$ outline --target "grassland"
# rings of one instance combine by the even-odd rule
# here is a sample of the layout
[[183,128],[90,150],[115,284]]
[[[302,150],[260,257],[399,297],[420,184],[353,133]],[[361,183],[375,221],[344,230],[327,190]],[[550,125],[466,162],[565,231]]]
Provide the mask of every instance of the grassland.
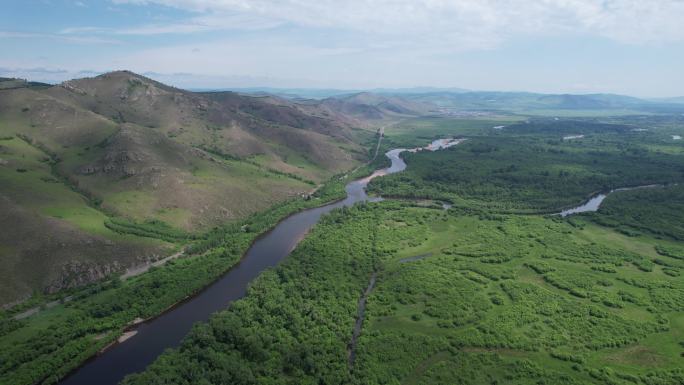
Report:
[[386,148],[400,148],[404,147],[411,148],[415,147],[417,143],[421,143],[430,141],[441,138],[462,136],[469,135],[480,135],[499,132],[493,127],[505,127],[525,120],[526,118],[518,116],[506,115],[480,118],[460,119],[447,119],[438,117],[430,118],[421,118],[407,119],[387,127],[385,131],[385,144]]
[[[510,216],[482,217],[445,215],[409,208],[393,219],[400,224],[417,215],[423,216],[424,224],[404,236],[398,247],[391,249],[367,309],[367,321],[359,350],[359,383],[412,383],[547,383],[651,383],[675,384],[682,379],[681,313],[682,289],[680,280],[657,269],[648,270],[657,255],[651,239],[631,239],[611,231],[597,232],[593,226],[578,227],[561,220],[534,216]],[[402,258],[427,254],[431,256],[416,261],[400,263]],[[388,233],[393,246],[397,244],[396,231]],[[634,249],[647,250],[649,254],[637,254]]]
[[[52,160],[42,152],[16,137],[9,136],[0,142],[0,158],[4,160],[0,166],[0,205],[3,215],[0,219],[3,230],[0,235],[0,262],[0,302],[7,303],[35,292],[41,293],[46,286],[51,290],[78,285],[78,280],[64,281],[70,269],[77,269],[85,274],[87,269],[94,269],[94,275],[102,274],[104,269],[118,270],[127,265],[143,263],[146,258],[170,252],[171,245],[162,241],[117,233],[104,226],[108,216],[96,207],[85,197],[63,182],[59,176],[54,174]],[[116,260],[117,266],[111,265]]]

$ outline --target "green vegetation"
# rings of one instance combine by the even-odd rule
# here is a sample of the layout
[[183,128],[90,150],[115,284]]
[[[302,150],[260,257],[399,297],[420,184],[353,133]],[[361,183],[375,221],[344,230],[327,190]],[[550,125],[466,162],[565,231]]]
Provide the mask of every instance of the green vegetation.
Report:
[[[566,217],[538,215],[579,203],[594,193],[617,187],[664,183],[681,183],[684,178],[684,150],[667,136],[681,128],[678,119],[621,118],[523,121],[514,117],[461,120],[435,119],[413,120],[388,128],[381,151],[397,146],[414,147],[441,136],[464,136],[467,141],[446,151],[406,154],[407,171],[374,180],[370,188],[379,195],[405,198],[336,210],[322,219],[287,259],[252,282],[247,296],[205,322],[195,326],[179,348],[168,351],[146,370],[124,380],[125,385],[188,384],[520,384],[674,385],[684,383],[684,257],[682,189],[679,185],[622,192],[610,196],[598,213]],[[387,162],[383,156],[347,175],[337,175],[305,199],[297,198],[202,233],[182,231],[163,222],[108,218],[104,230],[117,236],[162,238],[174,243],[190,241],[184,257],[125,281],[115,279],[70,292],[74,299],[19,321],[12,318],[19,310],[0,315],[0,375],[3,384],[52,383],[91,354],[116,339],[133,320],[152,316],[206,285],[236,263],[255,238],[290,213],[343,197],[345,183]],[[264,173],[302,184],[285,171],[271,172],[268,158],[232,158],[226,155],[215,161],[240,176]],[[193,177],[220,182],[225,176],[205,160],[193,162]],[[351,344],[362,296],[367,300],[358,341]],[[135,196],[119,191],[121,202],[144,205],[150,191]],[[449,201],[455,205],[446,211],[429,200]],[[36,172],[16,173],[14,164],[8,174],[17,179]],[[650,132],[634,131],[648,124]],[[375,286],[364,296],[372,278]]]
[[[502,130],[491,130],[488,136],[468,136],[464,143],[444,151],[410,153],[403,155],[410,167],[405,172],[374,180],[368,190],[385,196],[443,200],[461,207],[509,212],[553,212],[565,207],[576,205],[595,193],[620,187],[679,182],[684,180],[684,156],[648,148],[650,144],[659,143],[655,138],[643,144],[636,140],[641,138],[640,133],[631,131],[631,126],[580,121],[535,121],[511,125]],[[585,135],[576,139],[562,139],[572,135]]]
[[601,225],[611,227],[622,233],[630,235],[637,235],[642,233],[651,234],[655,236],[684,241],[684,186],[678,185],[666,187],[641,189],[621,192],[609,195],[603,203],[598,213],[590,215],[591,219]]
[[[258,236],[286,216],[306,208],[315,207],[344,196],[344,186],[348,178],[337,177],[323,188],[318,190],[310,200],[297,199],[276,205],[270,210],[251,216],[245,220],[218,227],[207,233],[197,237],[187,248],[188,257],[171,261],[162,268],[153,269],[146,273],[121,282],[118,277],[81,289],[62,292],[61,298],[71,294],[72,300],[19,321],[13,319],[14,315],[25,309],[28,305],[0,313],[0,375],[3,380],[2,384],[18,384],[53,383],[98,351],[119,337],[127,325],[139,318],[146,319],[157,315],[175,303],[198,291],[217,278],[235,264]],[[110,219],[107,226],[113,226],[116,231],[177,241],[193,237],[175,230],[159,222],[137,224],[118,219]],[[56,297],[47,297],[43,302]]]
[[[316,226],[316,230],[300,244],[295,253],[279,268],[264,273],[251,285],[248,296],[206,324],[197,325],[178,352],[164,356],[144,374],[128,378],[127,384],[193,383],[197,378],[185,370],[201,370],[203,381],[228,384],[275,383],[303,384],[308,383],[347,384],[351,381],[346,362],[346,345],[350,338],[360,288],[366,285],[373,268],[373,239],[378,211],[361,207],[330,214]],[[344,234],[345,243],[343,247],[339,241]],[[353,217],[362,221],[349,221]]]
[[[179,348],[165,353],[144,372],[127,378],[125,385],[178,383],[305,384],[549,384],[672,385],[684,382],[684,284],[679,273],[684,267],[684,247],[677,235],[684,215],[679,204],[679,186],[615,193],[599,213],[562,218],[519,213],[547,211],[580,202],[593,192],[628,185],[674,182],[681,180],[684,162],[677,145],[667,144],[658,133],[650,137],[618,122],[522,123],[503,131],[481,128],[477,137],[462,127],[452,127],[452,135],[465,135],[468,141],[447,151],[407,155],[408,171],[374,180],[373,190],[383,195],[446,200],[457,204],[451,210],[424,207],[424,202],[391,200],[337,211],[324,218],[288,259],[253,282],[247,296],[206,323],[197,325]],[[372,275],[378,279],[369,296],[358,344],[350,346],[359,303]],[[388,130],[386,147],[407,140],[412,132],[401,128],[396,140]],[[431,122],[419,131],[432,140]],[[580,140],[561,140],[565,135],[586,135]],[[352,365],[348,354],[356,354]]]
[[158,220],[149,220],[143,223],[135,223],[122,218],[107,218],[104,223],[105,226],[115,232],[125,234],[132,234],[137,236],[161,239],[171,242],[187,241],[189,239],[197,237],[174,228],[163,222]]
[[[660,270],[638,268],[659,257],[652,245],[645,256],[631,251],[652,241],[627,237],[609,231],[604,238],[596,238],[593,227],[552,218],[507,215],[481,216],[424,208],[388,201],[338,211],[326,217],[283,264],[257,278],[246,297],[205,323],[196,326],[179,349],[164,354],[145,373],[129,377],[124,384],[198,383],[363,384],[435,383],[676,384],[684,380],[680,343],[684,337],[684,283]],[[369,297],[353,370],[347,368],[347,355],[359,299],[373,271],[377,272],[377,283]],[[682,260],[666,258],[672,267],[684,268]],[[399,261],[417,254],[427,257],[407,262]],[[610,237],[620,237],[621,247],[613,246]]]

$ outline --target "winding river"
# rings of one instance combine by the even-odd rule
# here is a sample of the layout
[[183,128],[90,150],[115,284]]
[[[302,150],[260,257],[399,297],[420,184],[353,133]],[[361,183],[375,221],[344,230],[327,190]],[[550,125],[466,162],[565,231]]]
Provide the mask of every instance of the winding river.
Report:
[[564,210],[557,214],[563,217],[574,214],[586,212],[593,212],[598,211],[602,202],[604,201],[607,196],[613,193],[623,191],[628,191],[638,189],[661,187],[663,186],[659,184],[655,184],[651,185],[647,185],[641,186],[620,188],[614,189],[606,193],[601,193],[596,195],[592,197],[583,204],[569,209]]
[[300,212],[289,216],[256,240],[239,262],[220,278],[195,296],[183,302],[156,318],[140,324],[129,332],[129,338],[113,346],[91,359],[59,383],[63,385],[113,385],[119,383],[126,375],[142,371],[166,349],[178,346],[193,324],[197,322],[206,321],[213,313],[225,309],[234,301],[244,296],[250,282],[264,270],[274,266],[290,254],[296,246],[323,214],[344,206],[350,206],[358,202],[382,200],[379,198],[369,198],[365,191],[366,186],[373,178],[402,171],[406,168],[406,164],[400,157],[401,152],[425,150],[433,151],[454,146],[464,139],[439,139],[425,147],[410,149],[395,149],[384,154],[392,161],[389,168],[378,170],[369,176],[346,184],[346,198],[340,201]]

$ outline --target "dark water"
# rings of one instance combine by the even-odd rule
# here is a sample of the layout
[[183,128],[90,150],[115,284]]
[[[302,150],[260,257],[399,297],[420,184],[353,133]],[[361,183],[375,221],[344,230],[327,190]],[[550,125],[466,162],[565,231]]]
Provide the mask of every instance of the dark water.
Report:
[[137,334],[129,339],[110,348],[100,355],[93,358],[62,381],[61,385],[113,385],[119,383],[126,375],[144,370],[152,362],[166,349],[178,346],[193,324],[199,321],[206,321],[213,313],[227,308],[231,302],[244,296],[249,283],[264,270],[277,264],[288,255],[322,215],[342,206],[350,206],[358,202],[379,200],[380,198],[369,199],[364,189],[372,178],[401,171],[406,168],[406,164],[399,156],[403,149],[391,150],[386,154],[392,161],[391,167],[377,171],[370,176],[350,183],[346,187],[347,197],[342,201],[303,211],[288,217],[256,241],[237,265],[199,294],[162,315],[135,328]]

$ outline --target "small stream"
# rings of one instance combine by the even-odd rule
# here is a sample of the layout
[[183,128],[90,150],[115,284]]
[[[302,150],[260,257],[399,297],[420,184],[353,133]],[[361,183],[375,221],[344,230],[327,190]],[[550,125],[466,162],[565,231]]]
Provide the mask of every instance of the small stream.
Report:
[[296,246],[323,215],[337,208],[353,205],[358,202],[378,201],[382,198],[369,198],[365,191],[366,186],[373,178],[403,171],[407,164],[399,157],[404,150],[413,152],[423,150],[435,151],[461,143],[463,139],[439,139],[425,147],[410,149],[394,149],[384,154],[392,161],[389,168],[378,170],[369,176],[349,183],[345,188],[347,195],[344,200],[299,212],[288,217],[257,239],[239,262],[220,278],[193,297],[179,304],[161,315],[130,330],[129,337],[90,359],[60,382],[61,385],[114,385],[119,383],[126,375],[142,371],[158,357],[165,349],[177,347],[194,323],[208,320],[213,313],[228,308],[232,302],[244,296],[250,283],[263,271],[276,265],[293,251]]
[[357,318],[353,330],[352,338],[348,350],[348,365],[350,369],[353,368],[356,356],[356,347],[359,336],[360,336],[365,316],[365,310],[368,296],[373,289],[377,278],[377,272],[374,271],[371,276],[369,283],[358,303],[357,307],[358,311]]
[[564,210],[557,214],[563,217],[574,214],[586,212],[597,212],[600,206],[607,196],[613,193],[623,191],[627,191],[639,189],[662,187],[664,185],[656,184],[651,185],[647,185],[641,186],[620,188],[614,189],[606,193],[601,193],[596,195],[592,197],[587,201],[583,204],[576,207]]

